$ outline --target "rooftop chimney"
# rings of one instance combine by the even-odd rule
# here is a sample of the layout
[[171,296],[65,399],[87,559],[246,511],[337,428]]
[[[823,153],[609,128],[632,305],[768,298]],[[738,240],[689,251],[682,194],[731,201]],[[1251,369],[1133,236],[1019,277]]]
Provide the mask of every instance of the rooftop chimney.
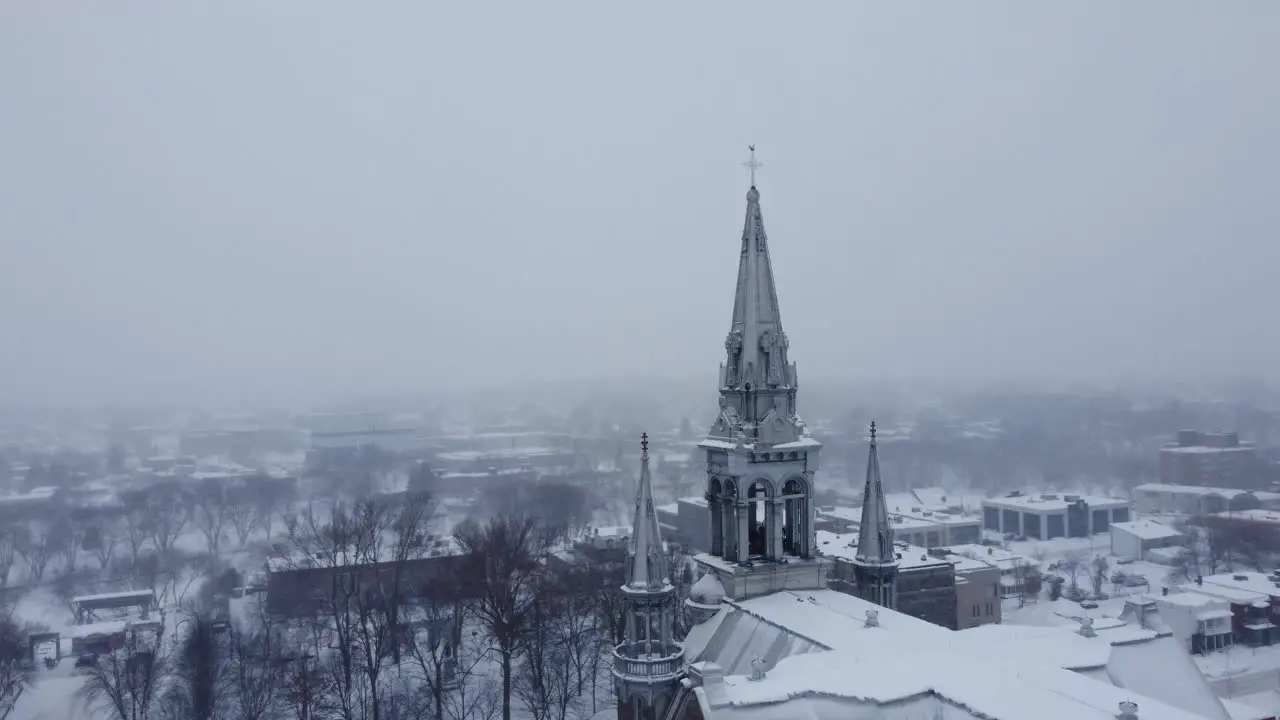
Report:
[[874,609],[866,609],[866,627],[879,627],[878,614],[878,610]]
[[1138,712],[1138,705],[1130,701],[1124,701],[1119,704],[1119,714],[1116,716],[1117,720],[1139,720]]
[[752,670],[749,681],[759,681],[765,678],[764,662],[760,657],[756,657],[750,662]]
[[1089,638],[1096,637],[1096,633],[1093,627],[1093,620],[1089,617],[1085,617],[1081,619],[1081,625],[1078,631],[1078,634],[1084,637]]

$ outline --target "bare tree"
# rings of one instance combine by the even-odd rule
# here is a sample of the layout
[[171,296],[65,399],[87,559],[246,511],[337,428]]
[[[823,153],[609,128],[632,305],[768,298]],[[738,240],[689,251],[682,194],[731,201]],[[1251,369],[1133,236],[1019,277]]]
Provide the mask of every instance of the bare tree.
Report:
[[28,577],[31,583],[38,583],[42,582],[44,574],[50,560],[59,548],[56,538],[47,524],[41,521],[34,521],[22,532],[17,536],[18,541],[17,550],[27,565],[28,569]]
[[12,530],[6,529],[0,529],[0,587],[6,587],[8,583],[8,578],[15,561],[17,545],[16,539]]
[[219,701],[225,686],[226,651],[212,618],[202,613],[193,613],[181,619],[177,625],[178,631],[186,634],[180,639],[178,650],[170,665],[170,675],[161,704],[162,713],[172,720],[211,720],[222,715],[221,710],[226,704]]
[[1090,562],[1089,577],[1093,592],[1095,598],[1101,598],[1103,586],[1107,579],[1107,575],[1109,568],[1109,564],[1105,556],[1099,554]]
[[98,563],[100,572],[105,572],[110,564],[117,544],[119,540],[119,527],[117,523],[104,522],[97,527],[97,532],[95,536],[95,541],[91,546],[94,556]]
[[256,508],[248,503],[236,502],[226,508],[226,512],[235,533],[238,548],[244,548],[255,527],[260,523]]
[[194,494],[190,515],[193,522],[205,538],[209,554],[216,557],[219,551],[222,535],[230,515],[228,505],[224,496],[221,483],[213,480],[201,485]]
[[228,631],[227,647],[229,656],[228,683],[231,711],[229,716],[235,720],[266,720],[280,702],[283,689],[285,666],[283,659],[283,635],[263,612],[258,628],[250,628],[239,622],[233,622]]
[[0,720],[8,720],[17,702],[32,682],[34,678],[33,668],[29,662],[26,635],[10,615],[0,620]]
[[120,526],[120,536],[129,553],[129,561],[131,566],[136,565],[141,557],[142,551],[152,534],[149,512],[141,507],[126,512],[122,519]]
[[[423,715],[432,720],[444,720],[451,691],[466,682],[472,664],[462,665],[459,656],[462,646],[461,634],[464,617],[464,597],[457,591],[456,578],[440,577],[423,581],[417,592],[410,620],[425,631],[410,633],[412,641],[407,648],[415,667],[425,700]],[[475,659],[476,663],[484,657],[481,653]]]
[[163,651],[164,645],[161,634],[131,631],[126,634],[125,644],[107,653],[98,655],[96,663],[89,668],[80,693],[95,711],[115,720],[147,720],[151,713],[153,702],[167,675],[168,663]]
[[332,586],[320,599],[323,618],[322,647],[332,651],[332,661],[316,666],[327,671],[331,693],[339,715],[347,720],[357,716],[380,720],[391,694],[384,673],[388,663],[398,664],[407,628],[403,627],[404,599],[411,580],[405,576],[405,563],[422,550],[420,526],[429,514],[426,499],[414,496],[399,506],[364,499],[353,504],[332,503],[326,512],[316,512],[314,507],[289,519],[286,524],[291,550],[285,557],[303,557],[310,567],[327,568],[332,574]]
[[1056,564],[1057,571],[1068,581],[1068,586],[1073,593],[1079,590],[1078,582],[1080,573],[1084,570],[1085,560],[1082,554],[1076,552],[1068,553],[1068,554]]
[[59,553],[66,565],[66,572],[75,572],[79,553],[83,546],[85,535],[84,527],[79,523],[75,522],[69,515],[63,515],[56,521],[53,531],[61,539],[57,542]]
[[475,618],[484,628],[500,657],[502,684],[502,720],[511,720],[512,707],[513,673],[517,659],[527,648],[534,622],[537,599],[537,580],[541,567],[540,561],[561,532],[557,528],[549,529],[537,519],[528,515],[504,514],[492,518],[482,525],[469,520],[455,528],[455,537],[468,555],[469,564],[462,583],[470,597]]
[[594,641],[597,617],[592,606],[593,592],[588,577],[571,565],[559,571],[549,572],[540,579],[534,607],[533,628],[516,677],[515,692],[527,712],[536,720],[567,720],[571,716],[584,714],[583,695],[594,687],[592,672],[597,665],[591,661],[594,656],[599,656],[599,647]]
[[149,508],[150,516],[148,524],[151,538],[157,550],[164,554],[170,553],[185,529],[190,519],[190,514],[180,498],[173,496],[161,496]]
[[1018,558],[1013,561],[1012,572],[1018,599],[1019,607],[1024,607],[1027,602],[1034,602],[1038,599],[1041,588],[1040,574],[1036,566],[1022,558]]

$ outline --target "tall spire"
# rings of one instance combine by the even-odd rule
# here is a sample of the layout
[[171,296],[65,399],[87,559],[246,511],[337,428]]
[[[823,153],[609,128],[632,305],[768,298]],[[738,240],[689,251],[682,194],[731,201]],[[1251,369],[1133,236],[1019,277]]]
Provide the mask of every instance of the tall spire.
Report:
[[753,186],[746,192],[747,203],[731,326],[726,342],[727,360],[725,386],[739,388],[749,383],[758,388],[788,386],[792,379],[787,360],[787,339],[783,331],[767,238],[759,202],[760,192]]
[[759,201],[760,193],[754,185],[754,173],[760,166],[751,145],[752,157],[745,165],[752,170],[753,182],[746,195],[747,203],[731,323],[725,342],[726,360],[720,371],[720,388],[723,419],[712,430],[711,437],[735,440],[741,438],[744,443],[769,445],[794,442],[806,434],[796,412],[795,395],[797,384],[796,366],[788,361],[788,339],[783,329],[766,233]]
[[641,471],[638,486],[630,552],[631,569],[628,578],[627,587],[632,590],[660,590],[668,584],[668,579],[665,556],[663,552],[652,489],[648,449],[648,437],[646,432],[642,437]]
[[855,557],[858,562],[869,565],[896,565],[897,561],[893,538],[893,531],[888,513],[878,460],[876,440],[876,426],[873,420],[870,429],[870,444],[857,551]]

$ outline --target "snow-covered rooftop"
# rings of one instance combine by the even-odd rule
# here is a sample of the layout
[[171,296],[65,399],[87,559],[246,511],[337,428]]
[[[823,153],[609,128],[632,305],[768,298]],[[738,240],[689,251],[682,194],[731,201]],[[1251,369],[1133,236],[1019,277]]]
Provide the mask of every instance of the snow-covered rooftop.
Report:
[[[1181,659],[1161,660],[1150,655],[1170,652],[1155,632],[1115,622],[1116,627],[1086,638],[1070,626],[1034,627],[991,625],[955,632],[833,590],[798,590],[731,602],[709,623],[712,637],[685,646],[698,654],[694,661],[709,661],[724,669],[723,680],[706,682],[695,691],[706,720],[869,717],[886,718],[942,717],[993,720],[1113,720],[1121,701],[1137,701],[1145,716],[1171,720],[1226,720],[1225,712],[1185,652],[1179,652],[1187,667],[1171,667]],[[765,661],[766,677],[752,682],[746,676],[755,657]],[[1155,662],[1169,673],[1151,681],[1137,671]],[[1177,702],[1167,703],[1143,695],[1143,691],[1164,693]],[[1125,690],[1113,685],[1109,674],[1125,673]],[[1179,688],[1161,689],[1160,684],[1179,683]]]
[[1003,571],[1011,571],[1020,566],[1027,565],[1038,568],[1039,562],[1025,556],[999,547],[976,544],[959,544],[950,546],[947,549],[956,554],[975,559],[994,565]]
[[1110,527],[1129,533],[1143,540],[1155,540],[1159,539],[1180,537],[1184,534],[1173,527],[1155,520],[1146,519],[1132,521],[1112,523]]
[[1211,586],[1236,590],[1271,597],[1280,597],[1280,580],[1277,580],[1266,574],[1255,572],[1237,572],[1233,573],[1222,573],[1203,577],[1204,586]]
[[[928,566],[952,564],[957,572],[964,572],[993,567],[992,565],[968,556],[957,554],[949,554],[944,557],[925,548],[907,543],[896,543],[900,571]],[[852,561],[856,556],[858,536],[858,532],[836,533],[820,530],[816,534],[819,553],[826,556]]]
[[1012,497],[990,498],[981,501],[984,507],[1002,508],[1043,512],[1064,510],[1076,501],[1082,501],[1094,509],[1120,508],[1129,506],[1129,500],[1097,496],[1066,494],[1043,493],[1018,495]]
[[1215,513],[1215,516],[1227,519],[1242,520],[1280,524],[1280,511],[1260,508],[1255,509],[1241,510]]
[[1175,485],[1156,483],[1147,483],[1133,487],[1134,493],[1159,493],[1203,496],[1214,494],[1230,499],[1242,494],[1252,494],[1260,500],[1267,501],[1280,500],[1280,493],[1216,487],[1180,485]]

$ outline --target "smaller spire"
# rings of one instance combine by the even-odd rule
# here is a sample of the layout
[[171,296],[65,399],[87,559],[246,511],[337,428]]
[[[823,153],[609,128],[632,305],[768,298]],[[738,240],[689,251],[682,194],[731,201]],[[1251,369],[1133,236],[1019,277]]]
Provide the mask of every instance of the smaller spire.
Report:
[[877,451],[875,422],[871,421],[870,444],[857,551],[855,558],[861,564],[887,566],[898,564],[893,538],[893,531],[887,509],[887,503],[882,483]]
[[629,559],[631,565],[627,583],[629,589],[641,591],[663,589],[668,581],[665,556],[663,552],[652,489],[648,449],[648,436],[645,432],[641,437],[641,471],[638,485]]

